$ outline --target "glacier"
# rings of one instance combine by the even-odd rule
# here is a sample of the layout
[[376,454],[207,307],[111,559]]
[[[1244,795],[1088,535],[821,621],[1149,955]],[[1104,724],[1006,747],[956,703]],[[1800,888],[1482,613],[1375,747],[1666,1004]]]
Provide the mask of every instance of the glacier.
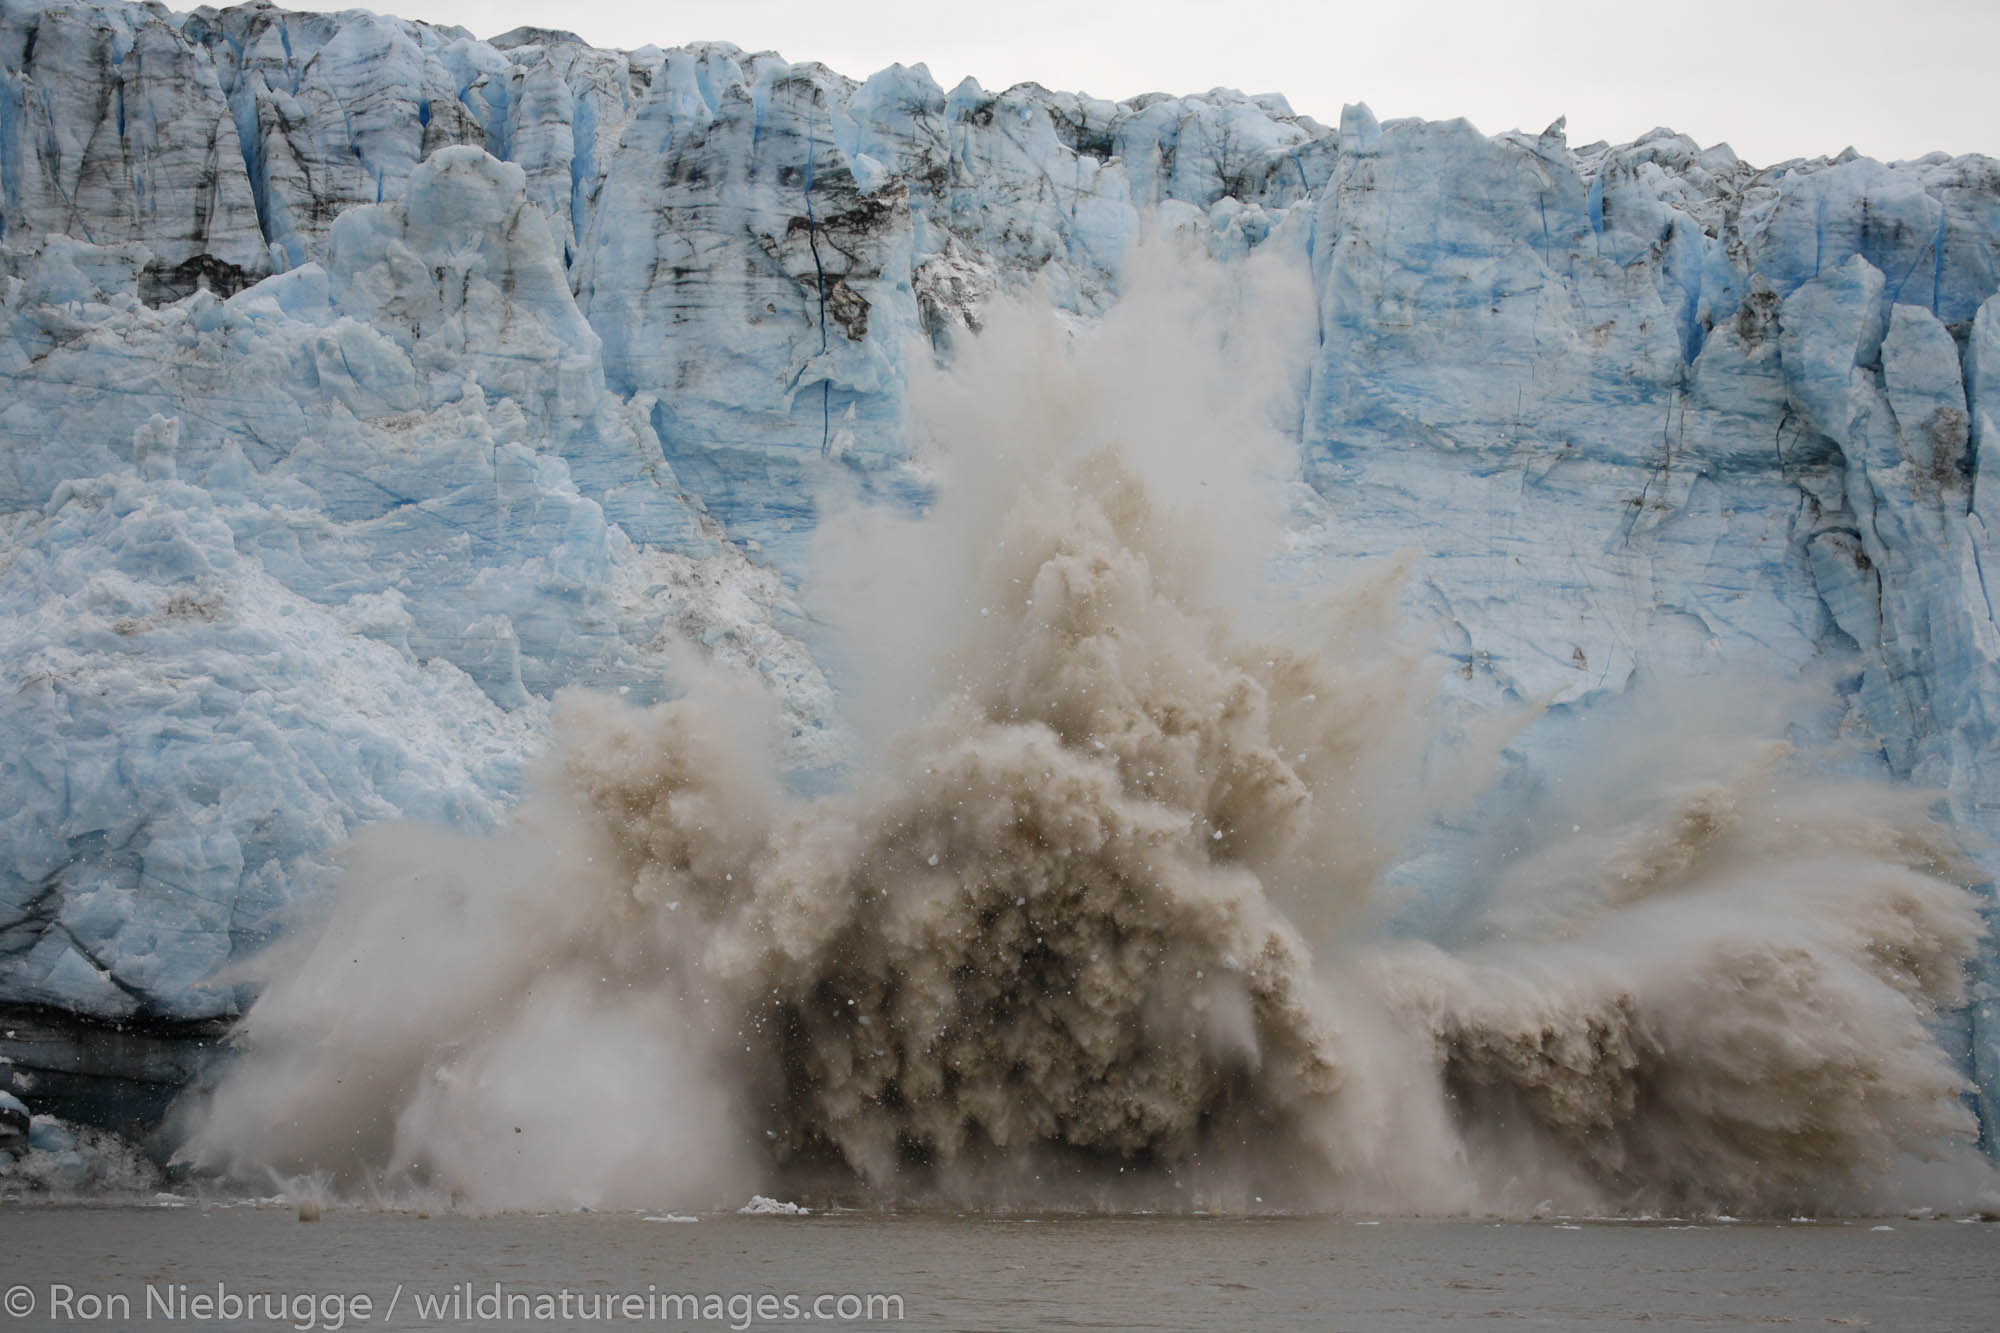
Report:
[[[1852,154],[1759,167],[1662,129],[1624,146],[1376,117],[1356,105],[1327,127],[1271,95],[1148,96],[1116,103],[1024,85],[996,93],[898,65],[863,80],[718,43],[616,52],[541,28],[491,38],[376,15],[0,0],[0,661],[0,1055],[29,1106],[127,1127],[148,1125],[251,999],[233,967],[309,910],[343,840],[368,823],[404,816],[486,828],[505,820],[564,685],[663,699],[707,655],[756,671],[783,702],[797,780],[829,781],[845,751],[839,684],[799,590],[827,495],[838,490],[917,507],[929,493],[905,426],[912,357],[952,358],[996,299],[1032,288],[1082,322],[1115,305],[1152,237],[1234,264],[1258,255],[1291,264],[1305,295],[1293,434],[1307,481],[1291,552],[1298,578],[1416,545],[1409,608],[1437,628],[1450,692],[1474,709],[1557,700],[1516,746],[1520,765],[1564,745],[1564,723],[1654,674],[1828,674],[1885,772],[1936,791],[1987,877],[2000,867],[2000,640],[1988,591],[2000,399],[2000,162],[1980,155],[1885,164]],[[1993,1148],[2000,1101],[2000,949],[1990,942],[1952,1037]]]

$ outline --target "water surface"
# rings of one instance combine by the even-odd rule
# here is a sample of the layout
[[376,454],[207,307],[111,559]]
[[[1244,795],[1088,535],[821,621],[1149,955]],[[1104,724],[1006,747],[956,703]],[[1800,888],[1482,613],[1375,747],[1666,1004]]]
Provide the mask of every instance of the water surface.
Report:
[[[291,1208],[189,1204],[179,1207],[0,1207],[0,1286],[26,1288],[37,1304],[30,1315],[0,1321],[15,1328],[99,1327],[366,1328],[780,1328],[795,1324],[966,1330],[1181,1329],[1421,1330],[1464,1326],[1559,1330],[1773,1326],[1990,1331],[2000,1310],[2000,1226],[1942,1220],[1795,1224],[1371,1222],[1331,1218],[1063,1217],[843,1214],[799,1218],[705,1215],[694,1221],[649,1220],[633,1213],[469,1218],[329,1209],[318,1223],[301,1223]],[[280,1298],[287,1318],[202,1319],[195,1295]],[[868,1295],[902,1298],[902,1318],[839,1319]],[[539,1319],[531,1302],[568,1291],[570,1316]],[[820,1296],[825,1319],[784,1318],[787,1296],[807,1315]],[[705,1302],[681,1319],[670,1295]],[[105,1318],[89,1319],[91,1295],[105,1300]],[[72,1292],[50,1318],[57,1286]]]

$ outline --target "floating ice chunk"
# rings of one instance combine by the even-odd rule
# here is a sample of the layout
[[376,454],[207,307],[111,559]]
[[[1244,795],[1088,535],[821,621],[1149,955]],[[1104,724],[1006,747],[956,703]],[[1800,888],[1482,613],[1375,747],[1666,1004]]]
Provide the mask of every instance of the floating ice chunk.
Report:
[[777,1200],[768,1196],[755,1195],[743,1206],[736,1211],[743,1215],[773,1215],[796,1216],[807,1215],[810,1210],[793,1202]]

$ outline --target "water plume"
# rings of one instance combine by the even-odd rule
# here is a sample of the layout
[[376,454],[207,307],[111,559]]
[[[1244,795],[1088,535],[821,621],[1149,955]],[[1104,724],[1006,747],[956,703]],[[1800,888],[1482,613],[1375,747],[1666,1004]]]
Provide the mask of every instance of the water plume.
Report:
[[860,756],[845,789],[809,800],[790,793],[769,760],[771,705],[754,683],[689,663],[684,697],[646,710],[574,693],[559,699],[556,738],[512,824],[486,839],[398,825],[363,832],[323,920],[270,957],[234,1063],[190,1117],[185,1159],[238,1172],[327,1169],[346,1182],[446,1190],[477,1207],[716,1205],[789,1189],[892,1201],[1509,1210],[1557,1197],[1575,1209],[1863,1209],[1900,1201],[1911,1163],[1969,1153],[1961,1080],[1925,1025],[1955,1002],[1980,928],[1965,869],[1921,798],[1874,782],[1818,780],[1772,718],[1759,743],[1665,743],[1701,729],[1643,718],[1610,728],[1607,765],[1532,815],[1533,835],[1441,891],[1464,907],[1429,939],[1385,928],[1384,874],[1439,811],[1464,803],[1528,712],[1499,726],[1446,727],[1422,631],[1396,609],[1411,556],[1309,590],[1275,584],[1268,565],[1295,502],[1298,367],[1275,361],[1242,311],[1312,313],[1302,274],[1258,263],[1136,285],[1100,326],[1076,333],[1030,308],[997,310],[951,368],[921,374],[911,391],[917,463],[933,470],[938,500],[922,517],[886,515],[829,492],[808,595],[828,621]]

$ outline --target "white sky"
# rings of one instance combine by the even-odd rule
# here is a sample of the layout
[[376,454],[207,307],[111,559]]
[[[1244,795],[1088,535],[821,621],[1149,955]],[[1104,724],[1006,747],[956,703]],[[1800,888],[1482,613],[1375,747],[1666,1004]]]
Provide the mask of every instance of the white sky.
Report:
[[1661,123],[1760,163],[1855,148],[1889,160],[1933,151],[2000,153],[2000,0],[1602,0],[1594,5],[1555,0],[1373,0],[1350,6],[1294,0],[674,0],[383,0],[372,6],[415,19],[460,24],[485,38],[522,24],[567,29],[598,45],[625,47],[715,39],[825,64],[859,79],[892,62],[924,63],[947,90],[967,73],[994,91],[1021,80],[1118,99],[1146,91],[1197,92],[1216,86],[1285,93],[1295,110],[1335,124],[1343,102],[1366,101],[1378,116],[1466,117],[1485,132],[1540,128],[1566,113],[1571,142],[1626,141]]

